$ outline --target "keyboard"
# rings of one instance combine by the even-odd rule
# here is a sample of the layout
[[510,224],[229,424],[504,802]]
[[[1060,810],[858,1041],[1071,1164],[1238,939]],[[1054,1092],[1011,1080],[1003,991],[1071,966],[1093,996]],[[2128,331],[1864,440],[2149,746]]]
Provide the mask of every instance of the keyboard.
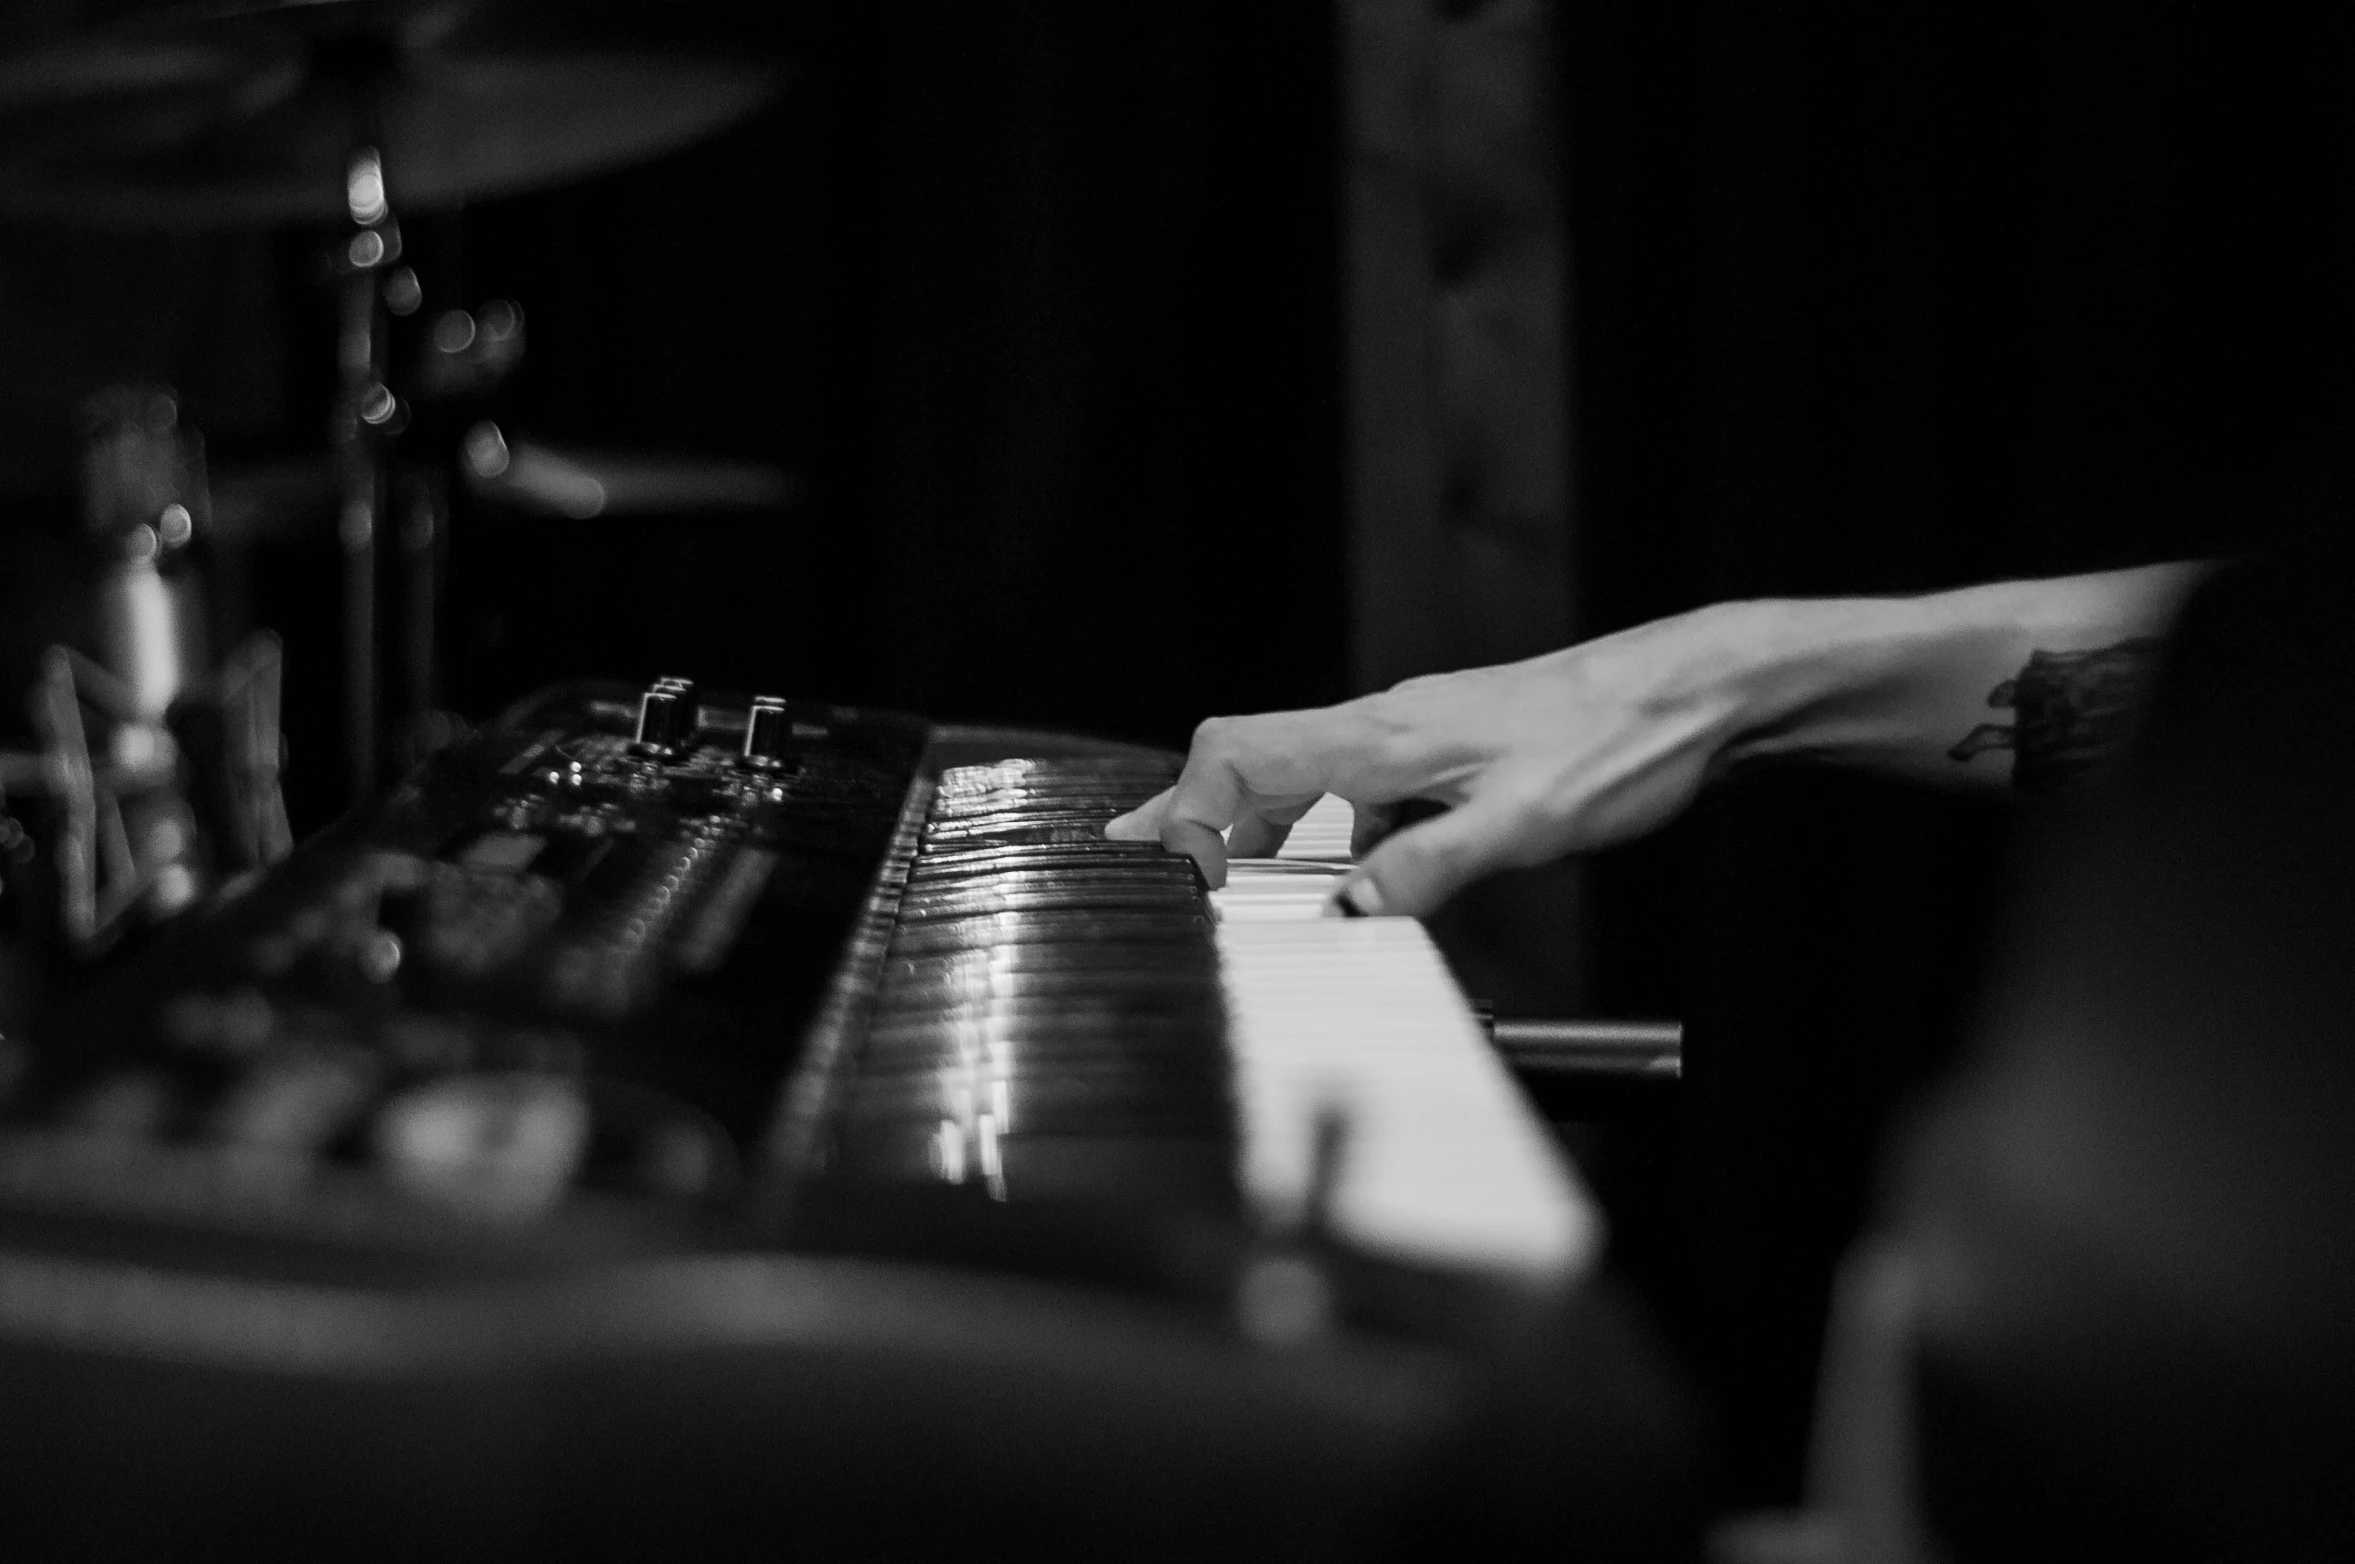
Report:
[[[1321,807],[1272,861],[1240,864],[1215,893],[1182,855],[1102,839],[1102,822],[1167,784],[1178,756],[1051,733],[953,727],[801,700],[728,700],[669,680],[650,689],[568,685],[523,702],[233,895],[193,913],[0,1045],[0,1376],[0,1440],[31,1473],[1,1529],[23,1556],[148,1555],[195,1536],[219,1552],[349,1551],[355,1514],[388,1556],[660,1553],[697,1534],[888,1552],[1081,1537],[1133,1552],[1141,1514],[1177,1556],[1347,1556],[1381,1534],[1500,1383],[1558,1402],[1593,1387],[1521,1354],[1557,1333],[1600,1243],[1593,1207],[1514,1092],[1418,924],[1323,915],[1346,854],[1347,810]],[[134,1507],[119,1502],[124,1471],[153,1475]]]
[[1225,888],[1205,895],[1191,863],[1151,845],[1103,841],[1102,823],[1151,797],[1175,775],[1166,757],[1079,756],[955,766],[937,774],[890,918],[860,1051],[837,1087],[827,1165],[851,1178],[974,1183],[998,1199],[1099,1194],[1234,1202],[1265,1231],[1317,1226],[1355,1249],[1412,1263],[1558,1282],[1580,1274],[1600,1248],[1600,1220],[1495,1056],[1426,932],[1411,918],[1342,919],[1331,914],[1331,888],[1348,863],[1349,808],[1328,798],[1298,824],[1278,858],[1234,863]]
[[1102,838],[1101,824],[1169,783],[1176,756],[1056,734],[961,727],[801,701],[708,699],[683,680],[639,690],[580,684],[531,698],[49,1018],[0,1108],[0,1210],[71,1208],[170,1232],[329,1234],[346,1260],[376,1234],[406,1255],[441,1248],[508,1257],[590,1231],[600,1243],[791,1246],[777,1213],[864,1191],[934,1192],[1000,1206],[1185,1212],[1273,1241],[1316,1241],[1397,1264],[1553,1287],[1582,1276],[1601,1245],[1597,1212],[1516,1092],[1419,924],[1327,916],[1331,884],[1347,861],[1348,809],[1329,800],[1302,821],[1276,859],[1241,863],[1215,893],[1181,855]]

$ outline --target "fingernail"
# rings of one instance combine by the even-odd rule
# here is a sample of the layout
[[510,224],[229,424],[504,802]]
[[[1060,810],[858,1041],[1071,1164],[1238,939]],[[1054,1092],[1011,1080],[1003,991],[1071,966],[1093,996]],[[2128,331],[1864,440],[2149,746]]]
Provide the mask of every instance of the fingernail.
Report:
[[1334,904],[1343,917],[1360,917],[1379,916],[1382,912],[1382,899],[1378,889],[1371,880],[1362,877],[1346,881],[1335,894]]

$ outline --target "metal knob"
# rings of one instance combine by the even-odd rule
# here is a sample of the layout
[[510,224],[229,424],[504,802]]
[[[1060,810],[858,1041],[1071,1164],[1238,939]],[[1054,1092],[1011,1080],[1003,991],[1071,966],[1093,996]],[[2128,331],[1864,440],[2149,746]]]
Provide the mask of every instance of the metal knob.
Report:
[[638,713],[636,742],[644,748],[667,754],[691,744],[699,726],[698,692],[693,680],[670,677],[657,680],[642,696]]
[[748,714],[742,756],[749,765],[768,767],[780,765],[786,760],[791,738],[791,723],[787,703],[782,697],[759,696],[754,698]]

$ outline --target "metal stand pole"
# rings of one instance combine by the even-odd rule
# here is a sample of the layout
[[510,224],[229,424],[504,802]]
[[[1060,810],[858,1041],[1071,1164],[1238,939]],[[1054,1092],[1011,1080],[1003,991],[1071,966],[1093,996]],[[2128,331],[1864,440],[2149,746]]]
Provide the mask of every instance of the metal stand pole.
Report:
[[340,255],[339,392],[332,424],[340,502],[339,535],[343,566],[344,743],[348,794],[354,801],[369,794],[378,782],[379,692],[377,641],[377,539],[386,498],[386,448],[401,409],[385,375],[387,324],[380,279],[400,254],[400,238],[386,196],[381,157],[373,145],[356,149],[348,166],[346,186],[349,223]]
[[439,709],[441,701],[437,640],[439,562],[448,515],[446,481],[438,467],[414,471],[403,484],[399,538],[402,576],[399,637],[401,668],[398,728],[399,764],[405,768],[428,755],[446,741]]

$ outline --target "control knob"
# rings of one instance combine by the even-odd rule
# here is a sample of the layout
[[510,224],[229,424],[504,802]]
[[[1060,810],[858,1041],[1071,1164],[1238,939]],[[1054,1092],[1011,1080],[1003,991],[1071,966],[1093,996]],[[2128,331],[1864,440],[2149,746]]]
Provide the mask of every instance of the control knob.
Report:
[[666,755],[691,745],[700,723],[697,687],[692,680],[667,676],[656,681],[641,697],[637,720],[636,743],[643,749]]
[[782,697],[758,696],[753,699],[748,715],[742,757],[747,764],[766,769],[782,765],[788,758],[792,726],[787,703]]

